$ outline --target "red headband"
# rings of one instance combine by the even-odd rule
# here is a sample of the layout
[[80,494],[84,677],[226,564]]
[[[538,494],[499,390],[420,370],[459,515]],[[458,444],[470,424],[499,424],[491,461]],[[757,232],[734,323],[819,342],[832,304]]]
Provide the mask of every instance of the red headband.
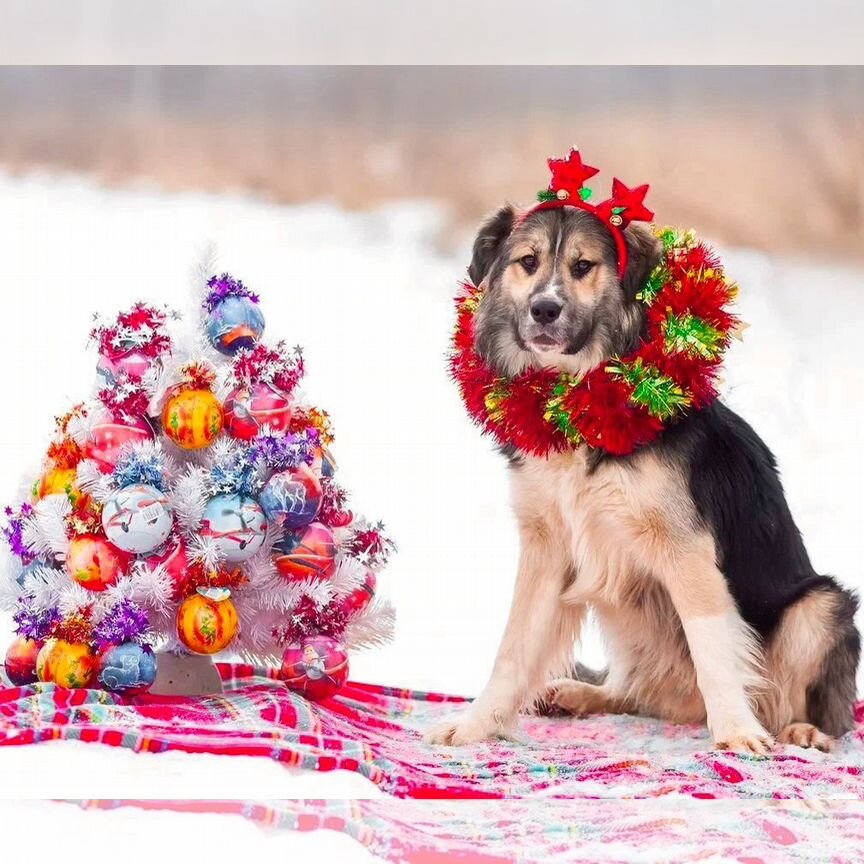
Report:
[[630,189],[618,179],[614,177],[611,197],[595,206],[587,202],[592,193],[590,189],[583,186],[585,180],[597,174],[599,169],[584,164],[577,149],[572,148],[566,159],[547,159],[552,176],[548,189],[538,193],[538,203],[523,214],[515,227],[519,226],[533,213],[543,210],[571,206],[592,213],[604,223],[612,235],[618,249],[618,275],[623,278],[628,258],[627,247],[623,231],[631,221],[651,221],[655,214],[646,208],[643,202],[649,188],[647,184]]

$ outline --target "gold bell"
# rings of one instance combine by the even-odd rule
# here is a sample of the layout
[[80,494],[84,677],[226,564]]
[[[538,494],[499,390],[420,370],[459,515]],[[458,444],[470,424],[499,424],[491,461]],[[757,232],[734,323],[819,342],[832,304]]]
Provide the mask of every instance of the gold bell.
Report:
[[559,189],[556,194],[556,195],[559,200],[565,200],[569,198],[570,194],[568,190],[564,189]]
[[621,225],[623,222],[621,215],[617,214],[612,214],[609,219],[610,224],[617,227]]

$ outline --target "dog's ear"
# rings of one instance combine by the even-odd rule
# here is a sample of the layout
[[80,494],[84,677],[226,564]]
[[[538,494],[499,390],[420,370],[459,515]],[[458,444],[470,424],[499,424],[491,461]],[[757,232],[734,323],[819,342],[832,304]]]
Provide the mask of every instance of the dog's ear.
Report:
[[649,228],[640,224],[634,224],[627,227],[624,234],[628,252],[628,261],[622,281],[622,287],[627,298],[633,300],[644,285],[651,272],[661,259],[662,251],[662,244]]
[[484,221],[474,242],[471,262],[468,268],[469,277],[474,285],[479,285],[487,274],[498,255],[502,244],[512,231],[515,219],[515,211],[511,204],[503,207],[495,214]]

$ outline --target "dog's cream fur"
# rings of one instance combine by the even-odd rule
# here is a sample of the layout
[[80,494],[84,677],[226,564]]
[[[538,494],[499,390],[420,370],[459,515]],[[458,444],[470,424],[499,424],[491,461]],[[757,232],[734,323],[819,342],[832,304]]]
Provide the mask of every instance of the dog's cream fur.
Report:
[[[543,697],[574,713],[621,711],[649,714],[678,722],[707,722],[716,746],[765,753],[772,739],[755,714],[757,701],[767,706],[775,734],[803,712],[770,696],[782,676],[785,690],[793,677],[806,683],[822,658],[827,642],[816,630],[829,619],[827,608],[816,615],[793,606],[768,658],[761,657],[751,632],[738,613],[717,562],[713,538],[700,529],[681,478],[648,451],[625,466],[610,462],[589,473],[584,448],[545,459],[529,459],[513,476],[513,502],[520,528],[522,551],[511,612],[490,680],[482,693],[462,716],[429,730],[427,741],[460,744],[512,734],[518,710]],[[610,675],[602,687],[557,677],[571,666],[573,648],[588,607],[593,607],[610,646]],[[767,681],[761,671],[767,661],[776,680]],[[792,687],[800,701],[804,698],[803,686]],[[815,594],[810,603],[832,602]]]

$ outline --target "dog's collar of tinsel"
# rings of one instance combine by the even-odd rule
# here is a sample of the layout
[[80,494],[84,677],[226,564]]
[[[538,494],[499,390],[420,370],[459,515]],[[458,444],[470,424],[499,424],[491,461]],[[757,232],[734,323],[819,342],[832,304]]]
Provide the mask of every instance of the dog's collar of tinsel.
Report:
[[717,374],[731,336],[737,332],[741,322],[726,308],[736,297],[737,286],[728,281],[715,252],[696,239],[692,231],[653,229],[663,245],[663,256],[636,298],[646,306],[647,336],[632,354],[613,358],[578,377],[549,368],[529,369],[513,377],[502,377],[475,350],[475,314],[482,299],[482,289],[468,284],[456,299],[457,320],[449,366],[472,419],[501,445],[540,457],[582,445],[599,449],[620,457],[656,439],[667,426],[689,411],[704,407],[716,397]]
[[651,222],[655,214],[644,206],[644,199],[649,189],[648,184],[630,188],[617,178],[613,178],[611,197],[595,205],[591,204],[592,190],[584,186],[584,181],[597,174],[599,169],[583,163],[578,149],[572,148],[566,158],[549,158],[547,162],[552,175],[548,188],[538,193],[538,203],[521,215],[514,228],[519,227],[531,214],[544,210],[566,207],[574,207],[593,214],[606,226],[613,238],[617,248],[619,277],[623,277],[628,262],[628,252],[623,230],[632,222],[639,221]]

